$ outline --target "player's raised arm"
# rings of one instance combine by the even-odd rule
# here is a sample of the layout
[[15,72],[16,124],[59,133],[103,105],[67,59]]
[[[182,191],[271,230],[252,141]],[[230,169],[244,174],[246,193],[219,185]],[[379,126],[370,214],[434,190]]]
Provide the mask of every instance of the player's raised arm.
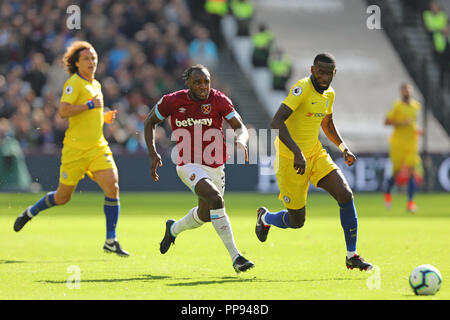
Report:
[[293,110],[284,104],[282,103],[273,118],[271,124],[271,128],[279,130],[279,139],[293,152],[294,156],[294,169],[300,174],[304,174],[306,167],[306,160],[301,150],[292,138],[286,125],[285,122],[289,117],[292,114]]
[[333,120],[332,113],[326,115],[322,121],[321,126],[323,131],[329,140],[333,142],[343,153],[344,158],[346,165],[351,166],[355,162],[356,158],[353,154],[345,144],[339,132],[335,126]]
[[241,116],[235,111],[235,115],[232,119],[227,119],[227,121],[235,132],[236,135],[235,140],[236,146],[243,149],[245,153],[245,160],[247,163],[248,159],[248,151],[247,144],[249,137],[248,131],[242,120]]
[[157,117],[155,110],[156,106],[155,105],[150,112],[144,123],[144,135],[147,147],[149,152],[149,156],[151,161],[151,174],[154,181],[158,181],[159,177],[156,171],[158,166],[162,166],[162,161],[160,156],[156,150],[155,142],[154,138],[155,134],[155,126],[159,123],[163,121]]

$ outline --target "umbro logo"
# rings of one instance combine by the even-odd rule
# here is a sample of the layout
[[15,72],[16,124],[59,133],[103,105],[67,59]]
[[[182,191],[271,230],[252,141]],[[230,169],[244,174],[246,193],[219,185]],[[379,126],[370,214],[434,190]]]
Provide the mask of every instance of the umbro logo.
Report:
[[177,110],[181,113],[184,113],[188,110],[186,108],[182,107]]

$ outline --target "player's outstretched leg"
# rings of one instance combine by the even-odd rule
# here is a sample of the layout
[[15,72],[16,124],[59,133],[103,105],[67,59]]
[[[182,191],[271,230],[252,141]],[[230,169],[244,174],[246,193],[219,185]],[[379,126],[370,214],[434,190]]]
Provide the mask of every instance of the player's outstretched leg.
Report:
[[14,225],[14,231],[18,232],[23,228],[28,221],[29,221],[41,211],[52,207],[56,205],[54,197],[56,191],[54,191],[47,194],[32,206],[30,206],[16,218]]
[[172,243],[173,244],[175,241],[175,236],[173,236],[170,229],[175,222],[175,220],[171,219],[170,219],[166,221],[166,225],[165,234],[160,244],[160,250],[161,254],[165,254],[169,249]]
[[254,266],[253,262],[249,261],[241,255],[235,244],[234,238],[230,222],[228,216],[224,207],[223,208],[213,209],[210,210],[210,214],[211,222],[217,233],[228,251],[231,258],[233,262],[233,267],[237,273],[246,271]]
[[286,210],[282,210],[278,212],[272,212],[268,211],[265,207],[260,207],[257,211],[257,220],[255,228],[255,232],[258,238],[262,242],[266,241],[269,230],[272,225],[282,229],[291,228],[297,229],[303,227],[305,220],[306,210],[305,206],[300,209],[295,210],[291,209]]
[[344,176],[340,170],[334,170],[319,181],[318,186],[329,192],[335,199],[338,203],[340,208],[340,219],[344,234],[347,251],[346,262],[346,266],[350,269],[357,268],[361,270],[370,270],[373,266],[360,257],[357,253],[358,217],[357,219],[357,213],[353,197],[353,193],[348,184]]
[[195,185],[195,191],[199,198],[199,215],[202,219],[204,221],[210,220],[217,233],[227,250],[232,261],[233,268],[237,272],[242,272],[248,270],[254,266],[253,262],[250,261],[243,257],[237,248],[235,243],[231,225],[229,218],[226,212],[224,199],[222,194],[212,180],[208,178],[202,179]]
[[171,243],[174,243],[175,239],[181,232],[197,228],[203,225],[205,222],[200,219],[198,215],[198,211],[199,207],[197,205],[189,211],[184,217],[177,221],[173,220],[166,220],[166,232],[164,237],[160,245],[160,252],[163,254],[169,250]]
[[265,242],[267,238],[270,227],[270,225],[265,224],[262,218],[268,212],[267,208],[263,207],[261,207],[257,209],[257,220],[255,230],[255,232],[258,238],[261,242]]

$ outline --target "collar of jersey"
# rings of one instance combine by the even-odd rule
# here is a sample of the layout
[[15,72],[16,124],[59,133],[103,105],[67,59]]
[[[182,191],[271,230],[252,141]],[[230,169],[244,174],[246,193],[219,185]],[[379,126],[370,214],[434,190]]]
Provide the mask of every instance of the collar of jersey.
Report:
[[92,82],[88,80],[79,74],[79,72],[76,72],[77,75],[82,79],[90,83],[92,83]]
[[330,86],[325,90],[321,93],[317,91],[316,87],[314,85],[313,78],[312,80],[312,75],[310,77],[312,87],[313,85],[314,91],[314,92],[322,96],[324,95],[326,91],[330,88]]

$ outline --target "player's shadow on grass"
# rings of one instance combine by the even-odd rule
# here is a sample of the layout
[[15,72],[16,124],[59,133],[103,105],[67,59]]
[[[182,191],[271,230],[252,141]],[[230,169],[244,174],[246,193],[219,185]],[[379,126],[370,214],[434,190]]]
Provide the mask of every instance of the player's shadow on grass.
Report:
[[104,259],[100,259],[82,260],[60,260],[46,261],[42,260],[38,261],[31,261],[11,260],[1,260],[0,258],[0,264],[5,264],[24,263],[46,263],[44,264],[53,263],[71,263],[90,262],[105,262],[108,260]]
[[216,280],[205,280],[190,282],[180,282],[171,284],[167,284],[167,286],[191,286],[202,285],[221,284],[225,283],[246,282],[250,282],[259,281],[255,279],[245,279],[233,277],[223,277]]
[[11,260],[0,260],[0,264],[7,264],[22,263],[27,263],[27,261]]
[[227,277],[223,277],[216,280],[208,280],[210,281],[205,280],[190,282],[181,282],[177,283],[167,284],[167,286],[188,286],[207,285],[228,283],[247,282],[270,282],[274,283],[289,282],[304,282],[327,281],[366,281],[366,278],[342,278],[320,279],[306,279],[286,280],[282,280],[264,279],[253,277],[255,278],[250,278],[244,279],[246,278]]
[[[139,281],[152,281],[170,279],[173,277],[167,276],[143,275],[142,275],[137,277],[132,278],[110,279],[84,279],[82,278],[80,279],[81,283],[101,283],[106,282],[104,283],[115,282]],[[50,284],[63,284],[67,283],[67,280],[38,280],[35,282]]]

